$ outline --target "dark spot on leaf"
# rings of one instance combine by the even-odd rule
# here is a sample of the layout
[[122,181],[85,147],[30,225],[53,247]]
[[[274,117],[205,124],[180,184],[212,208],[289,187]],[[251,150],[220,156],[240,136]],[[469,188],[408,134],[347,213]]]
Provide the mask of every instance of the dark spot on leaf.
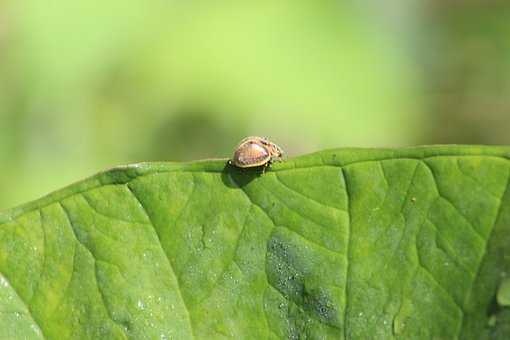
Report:
[[313,289],[309,291],[305,291],[304,303],[305,309],[312,311],[320,320],[326,323],[334,323],[336,320],[337,311],[333,302],[326,292],[320,288],[318,289]]
[[267,248],[268,250],[266,266],[269,283],[286,298],[299,307],[299,312],[293,311],[299,314],[300,321],[312,319],[330,325],[337,325],[341,323],[338,319],[338,309],[335,302],[331,297],[326,287],[322,287],[320,282],[310,273],[310,265],[303,261],[302,257],[304,249],[299,246],[299,244],[295,244],[276,234],[269,240]]

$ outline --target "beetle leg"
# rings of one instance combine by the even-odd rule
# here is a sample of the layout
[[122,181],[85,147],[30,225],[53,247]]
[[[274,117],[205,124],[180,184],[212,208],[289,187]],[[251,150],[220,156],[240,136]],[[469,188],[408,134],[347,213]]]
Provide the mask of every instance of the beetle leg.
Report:
[[270,160],[269,162],[265,163],[262,168],[262,174],[264,174],[267,168],[270,166],[271,162]]

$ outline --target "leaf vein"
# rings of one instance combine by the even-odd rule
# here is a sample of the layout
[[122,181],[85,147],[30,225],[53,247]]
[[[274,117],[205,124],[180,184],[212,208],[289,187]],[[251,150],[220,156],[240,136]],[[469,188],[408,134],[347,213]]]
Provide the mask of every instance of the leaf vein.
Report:
[[477,230],[473,224],[460,210],[453,202],[442,193],[439,187],[437,180],[437,178],[433,169],[427,162],[423,161],[422,163],[424,164],[429,171],[433,179],[438,196],[440,197],[446,202],[453,207],[458,214],[465,220],[472,230],[472,231],[484,244],[485,240],[485,237]]
[[112,322],[119,328],[125,339],[128,338],[125,330],[122,326],[122,324],[114,319],[106,300],[104,293],[101,288],[99,282],[97,270],[97,261],[94,255],[90,249],[80,240],[76,232],[74,224],[69,212],[65,206],[60,202],[59,205],[63,211],[69,223],[71,229],[75,238],[78,242],[78,246],[81,246],[91,257],[93,261],[94,269],[94,279],[96,287],[104,309],[105,309],[106,313]]
[[132,188],[128,185],[126,185],[129,191],[138,202],[142,210],[144,211],[157,238],[159,246],[165,255],[169,267],[173,273],[176,280],[177,286],[177,291],[182,302],[184,306],[184,308],[190,329],[191,338],[195,338],[193,331],[193,325],[191,320],[191,316],[189,310],[183,297],[179,282],[179,280],[173,267],[170,258],[164,248],[162,243],[161,238],[154,224],[150,215],[145,207]]
[[[507,179],[506,190],[504,190],[500,200],[500,202],[494,223],[492,226],[489,238],[487,240],[484,247],[485,251],[484,251],[475,271],[475,276],[471,283],[470,287],[465,297],[463,302],[464,308],[467,308],[467,304],[468,300],[471,296],[472,292],[476,279],[479,275],[482,267],[483,262],[487,253],[487,248],[490,240],[493,234],[493,232],[501,216],[503,206],[503,202],[505,197],[507,193],[510,189],[510,168],[508,172]],[[462,330],[463,322],[464,322],[464,318],[461,319],[461,324],[459,334]]]
[[275,172],[275,178],[276,178],[278,183],[279,183],[290,191],[308,200],[326,208],[332,209],[341,213],[347,214],[347,211],[341,209],[337,207],[320,202],[315,199],[296,190],[292,188],[280,179],[280,178],[277,172]]
[[352,214],[352,194],[348,180],[347,172],[345,168],[341,168],[341,172],[344,183],[344,185],[348,199],[347,201],[348,207],[348,228],[346,229],[347,233],[346,258],[345,283],[344,298],[344,307],[343,330],[344,340],[348,340],[348,329],[347,324],[348,320],[349,306],[348,300],[349,296],[350,284],[350,276],[352,255],[351,254],[352,226],[353,217]]
[[27,309],[27,314],[35,325],[37,326],[41,333],[42,338],[45,339],[46,337],[44,333],[43,329],[39,324],[39,323],[34,316],[29,303],[25,302],[22,298],[21,296],[15,288],[11,283],[10,279],[4,274],[0,271],[0,276],[2,276],[4,280],[5,280],[9,283],[8,284],[12,289],[18,297],[20,301],[24,303]]

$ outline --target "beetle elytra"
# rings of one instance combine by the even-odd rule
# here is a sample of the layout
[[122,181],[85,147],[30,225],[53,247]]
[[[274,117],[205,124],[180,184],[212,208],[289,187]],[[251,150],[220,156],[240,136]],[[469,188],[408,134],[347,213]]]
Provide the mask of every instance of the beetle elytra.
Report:
[[271,164],[273,161],[282,159],[283,153],[280,147],[265,138],[255,136],[251,136],[244,139],[240,142],[235,151],[232,159],[229,163],[241,168],[247,168],[264,166],[264,168]]

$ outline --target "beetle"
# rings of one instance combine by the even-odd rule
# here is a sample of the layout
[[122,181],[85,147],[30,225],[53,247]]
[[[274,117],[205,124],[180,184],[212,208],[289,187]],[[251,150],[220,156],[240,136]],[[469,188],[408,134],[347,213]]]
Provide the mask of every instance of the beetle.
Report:
[[283,152],[281,148],[274,143],[265,138],[256,136],[250,136],[241,141],[235,150],[233,157],[228,163],[240,168],[262,167],[264,169],[276,160],[281,161],[283,156]]

